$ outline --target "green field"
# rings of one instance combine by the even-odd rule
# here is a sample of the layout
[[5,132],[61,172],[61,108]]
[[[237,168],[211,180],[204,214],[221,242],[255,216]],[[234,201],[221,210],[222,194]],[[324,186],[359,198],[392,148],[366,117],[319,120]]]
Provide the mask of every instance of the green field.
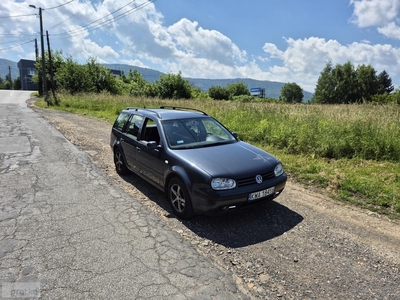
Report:
[[[92,94],[85,95],[59,95],[60,105],[51,108],[65,110],[75,113],[89,115],[106,120],[111,124],[122,109],[126,107],[158,107],[162,105],[190,107],[202,110],[219,120],[231,130],[237,132],[240,139],[263,148],[278,157],[283,163],[291,179],[307,186],[317,188],[335,199],[387,215],[392,218],[400,218],[400,105],[309,105],[299,104],[295,105],[275,103],[245,103],[230,101],[196,100],[163,100]],[[38,101],[36,105],[46,107],[44,101]]]

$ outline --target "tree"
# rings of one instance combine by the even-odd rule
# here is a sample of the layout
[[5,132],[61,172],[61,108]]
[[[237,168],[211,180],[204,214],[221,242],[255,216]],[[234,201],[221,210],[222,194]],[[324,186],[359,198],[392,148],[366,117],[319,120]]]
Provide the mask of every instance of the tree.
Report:
[[250,93],[247,85],[242,82],[237,82],[239,83],[235,83],[229,84],[226,86],[226,88],[230,95],[230,98],[235,97],[233,96],[250,95]]
[[141,73],[136,70],[132,71],[132,69],[130,69],[128,75],[125,80],[125,81],[128,85],[128,93],[133,96],[142,96],[155,97],[156,93],[153,92],[154,88],[151,88],[151,84],[144,80],[141,74]]
[[68,57],[65,62],[59,69],[56,75],[56,78],[59,88],[64,90],[72,94],[83,92],[89,92],[93,87],[90,76],[88,76],[85,66],[79,64],[72,59],[72,57]]
[[100,92],[106,91],[112,94],[118,94],[119,92],[116,78],[111,74],[111,71],[98,63],[95,58],[89,58],[89,59],[86,65],[86,70],[90,78],[92,83],[92,87],[87,91],[92,91],[98,93],[102,93]]
[[157,92],[157,96],[163,99],[191,99],[191,91],[192,87],[188,80],[182,78],[180,71],[178,75],[172,74],[161,75],[158,80],[154,84]]
[[375,69],[369,65],[368,66],[364,65],[359,66],[356,71],[357,81],[358,93],[357,98],[370,102],[373,95],[379,94],[379,84]]
[[379,83],[379,89],[380,93],[383,93],[390,94],[393,92],[394,88],[393,83],[392,85],[392,80],[386,71],[384,70],[378,75],[377,79]]
[[334,96],[335,89],[335,85],[333,75],[333,69],[332,62],[328,61],[325,67],[321,73],[317,83],[312,101],[314,103],[326,104],[335,102],[335,94]]
[[338,64],[333,70],[333,74],[335,85],[335,103],[344,104],[348,104],[357,102],[361,97],[358,96],[358,85],[356,72],[352,63],[348,62],[343,65]]
[[209,96],[213,99],[216,100],[228,100],[230,99],[230,95],[229,91],[225,88],[221,86],[211,86],[208,91]]
[[281,99],[286,102],[291,103],[298,103],[302,102],[304,96],[302,88],[297,84],[295,83],[286,83],[281,89],[280,99]]
[[21,90],[21,82],[20,77],[17,77],[13,82],[13,89],[16,90]]

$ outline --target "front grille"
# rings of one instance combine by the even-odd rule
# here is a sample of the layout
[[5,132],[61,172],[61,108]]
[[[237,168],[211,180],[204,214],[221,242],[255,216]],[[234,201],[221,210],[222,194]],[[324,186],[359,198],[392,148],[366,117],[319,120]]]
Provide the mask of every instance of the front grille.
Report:
[[[241,187],[256,184],[256,176],[257,174],[254,175],[250,177],[244,178],[243,178],[236,180],[238,188],[239,187]],[[272,171],[264,174],[260,174],[263,178],[263,182],[270,179],[275,178],[274,171]]]

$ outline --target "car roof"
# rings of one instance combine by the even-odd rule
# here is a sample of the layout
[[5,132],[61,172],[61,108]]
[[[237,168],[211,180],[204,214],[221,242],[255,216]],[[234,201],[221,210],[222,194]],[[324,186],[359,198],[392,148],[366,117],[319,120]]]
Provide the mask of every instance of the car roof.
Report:
[[138,112],[143,115],[150,117],[150,116],[155,117],[159,119],[166,120],[177,119],[192,118],[205,117],[209,116],[204,112],[196,109],[179,107],[172,107],[150,108],[144,108],[128,107],[123,111],[129,113]]

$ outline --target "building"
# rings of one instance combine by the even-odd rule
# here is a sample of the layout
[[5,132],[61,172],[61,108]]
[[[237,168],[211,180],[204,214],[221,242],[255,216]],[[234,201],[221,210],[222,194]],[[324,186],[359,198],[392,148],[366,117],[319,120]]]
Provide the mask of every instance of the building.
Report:
[[18,63],[19,72],[19,76],[21,83],[21,90],[38,90],[38,88],[36,84],[32,81],[32,76],[35,75],[37,71],[34,65],[35,61],[31,60],[29,60],[21,59]]

